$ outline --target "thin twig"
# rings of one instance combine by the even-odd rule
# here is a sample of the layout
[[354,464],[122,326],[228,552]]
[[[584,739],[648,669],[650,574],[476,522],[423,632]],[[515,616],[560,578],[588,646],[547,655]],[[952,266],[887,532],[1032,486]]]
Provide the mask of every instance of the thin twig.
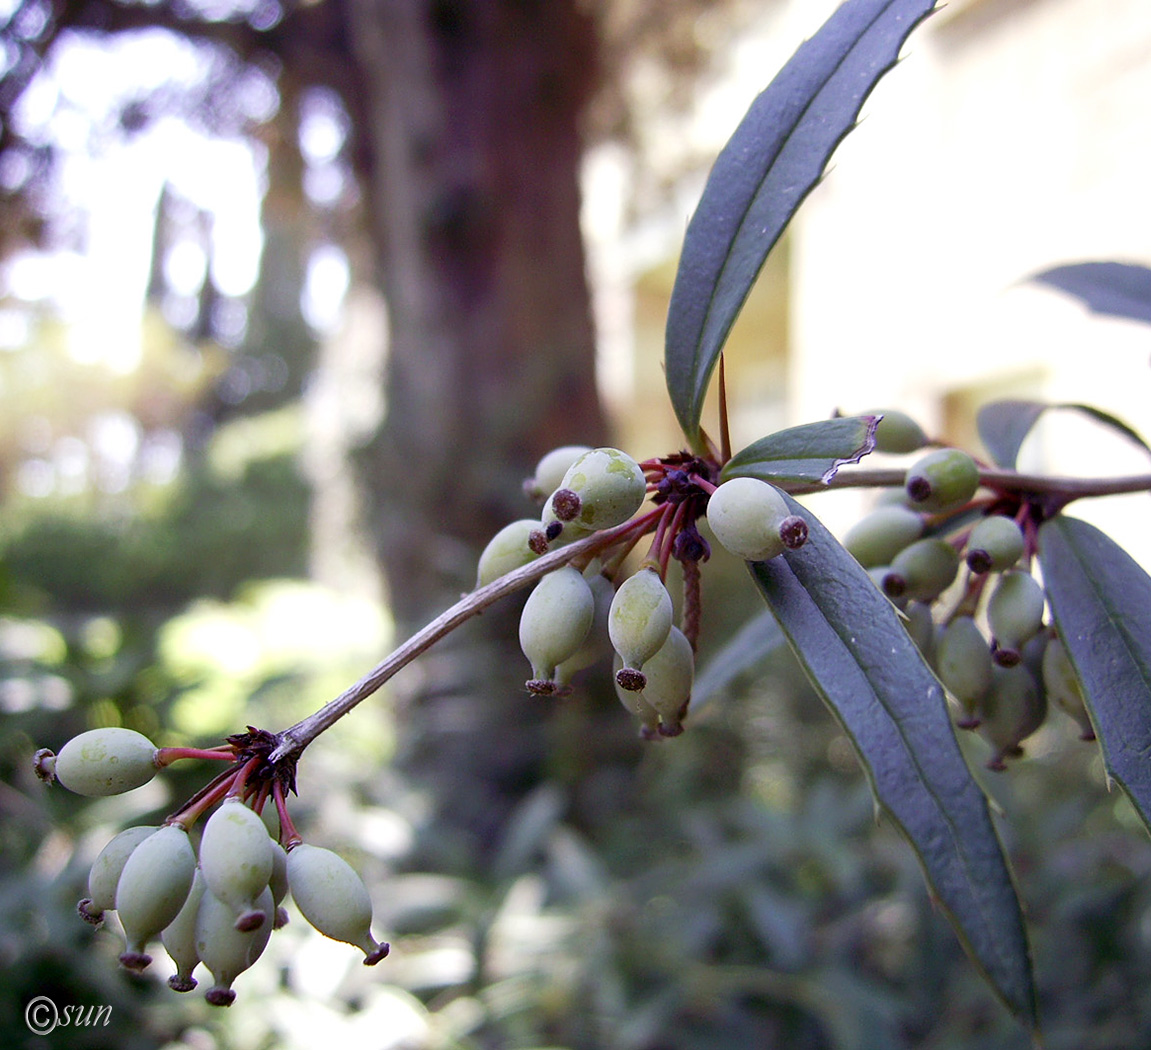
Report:
[[273,764],[300,752],[314,739],[377,690],[396,673],[465,622],[504,597],[536,581],[549,572],[582,556],[610,546],[632,531],[650,528],[652,516],[648,514],[551,552],[469,594],[413,635],[353,685],[316,712],[279,734],[280,742],[268,758]]

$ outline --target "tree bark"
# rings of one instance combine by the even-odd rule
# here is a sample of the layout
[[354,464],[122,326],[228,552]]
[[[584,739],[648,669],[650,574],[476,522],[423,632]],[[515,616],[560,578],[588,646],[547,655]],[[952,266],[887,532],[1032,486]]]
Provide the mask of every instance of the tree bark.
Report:
[[[580,114],[593,82],[594,28],[575,0],[348,0],[368,151],[368,197],[390,317],[385,421],[358,457],[371,525],[399,631],[408,633],[473,585],[477,553],[499,526],[534,513],[519,487],[544,451],[564,443],[600,443],[606,435],[594,379],[594,343],[579,223]],[[547,754],[548,709],[522,691],[526,668],[515,644],[515,610],[497,610],[423,660],[421,681],[401,699],[402,761],[438,798],[441,817],[461,834],[469,851],[488,847],[510,805],[538,779]]]

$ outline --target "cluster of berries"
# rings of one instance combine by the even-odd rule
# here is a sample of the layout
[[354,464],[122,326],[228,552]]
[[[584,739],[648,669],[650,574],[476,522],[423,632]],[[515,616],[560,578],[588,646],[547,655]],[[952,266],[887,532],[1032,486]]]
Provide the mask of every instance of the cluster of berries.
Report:
[[[545,455],[524,490],[543,507],[539,518],[515,521],[496,534],[480,556],[476,585],[483,586],[552,549],[599,534],[602,542],[590,545],[584,556],[541,577],[524,605],[519,626],[520,645],[532,668],[526,688],[535,695],[559,695],[569,690],[572,675],[614,651],[616,692],[624,706],[639,718],[644,738],[679,735],[690,700],[699,609],[698,563],[711,553],[696,524],[705,515],[715,538],[728,550],[747,560],[763,560],[803,545],[808,535],[805,521],[791,513],[780,491],[765,482],[740,477],[716,485],[714,464],[686,453],[639,463],[618,449],[565,446]],[[666,585],[668,564],[673,557],[683,566],[685,591],[680,624],[675,623],[674,603]],[[623,560],[647,533],[654,533],[650,551],[636,572],[619,582]],[[651,509],[638,513],[650,495]]]
[[[289,893],[304,918],[323,935],[360,947],[369,966],[386,956],[389,947],[371,936],[372,906],[367,889],[356,871],[334,852],[302,842],[285,809],[283,775],[264,776],[276,737],[256,730],[229,738],[228,744],[218,749],[157,748],[143,735],[121,727],[88,731],[68,741],[57,755],[43,749],[35,759],[38,774],[85,796],[120,794],[149,782],[159,769],[180,758],[226,759],[233,764],[161,827],[130,827],[113,838],[96,858],[89,873],[88,896],[77,905],[81,917],[98,927],[109,911],[116,911],[126,940],[120,963],[138,973],[152,962],[147,946],[158,938],[177,968],[167,983],[181,993],[197,987],[193,970],[201,963],[214,979],[204,998],[213,1005],[228,1006],[235,1000],[232,982],[261,956],[273,931],[289,920],[283,904]],[[188,831],[210,809],[197,845]]]
[[[1063,646],[1045,619],[1045,593],[1029,569],[1035,553],[1035,524],[1027,502],[1000,496],[977,498],[980,471],[971,456],[955,448],[941,448],[923,455],[907,471],[904,488],[891,491],[878,507],[846,533],[843,546],[870,572],[879,587],[904,613],[910,634],[959,708],[958,726],[978,730],[994,748],[988,767],[1003,770],[1005,759],[1022,753],[1021,743],[1044,723],[1050,698],[1079,724],[1084,740],[1094,737],[1078,682]],[[945,592],[956,597],[945,607],[938,601]]]

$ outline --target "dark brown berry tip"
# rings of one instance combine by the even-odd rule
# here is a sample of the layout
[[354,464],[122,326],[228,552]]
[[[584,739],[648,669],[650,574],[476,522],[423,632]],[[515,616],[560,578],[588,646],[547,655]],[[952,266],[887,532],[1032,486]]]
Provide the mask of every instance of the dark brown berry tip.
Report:
[[779,529],[779,536],[785,547],[791,550],[797,550],[805,544],[808,538],[808,527],[806,521],[799,515],[790,515],[781,522]]
[[546,554],[548,550],[548,539],[544,529],[536,529],[529,534],[528,541],[528,546],[531,551],[538,555]]
[[1022,658],[1019,650],[1011,648],[996,646],[992,654],[994,662],[1001,667],[1008,668],[1016,666],[1020,663]]
[[366,955],[362,965],[369,966],[374,966],[387,957],[390,951],[390,944],[382,941],[378,948],[373,952]]
[[241,914],[234,922],[234,929],[240,932],[250,932],[257,929],[262,926],[267,917],[266,912],[260,909],[251,909]]
[[525,687],[530,694],[538,696],[551,696],[556,694],[557,690],[557,684],[554,680],[548,679],[531,679],[525,682]]
[[140,973],[149,966],[152,961],[152,956],[142,952],[126,951],[120,954],[119,959],[120,964],[126,969],[136,973]]
[[196,987],[198,983],[196,979],[190,976],[183,976],[179,974],[174,974],[169,977],[167,982],[169,987],[174,991],[184,993],[192,991]]
[[630,668],[621,668],[616,675],[616,681],[620,688],[630,692],[638,692],[643,690],[647,683],[646,677],[642,671]]
[[205,994],[205,1000],[211,1005],[221,1007],[227,1007],[232,1005],[236,997],[235,991],[229,988],[221,987],[217,987],[210,988]]
[[569,489],[561,488],[552,494],[551,501],[552,511],[560,522],[568,522],[574,520],[580,512],[582,502],[578,494]]
[[906,492],[910,500],[917,503],[925,501],[931,497],[933,490],[930,482],[926,477],[916,476],[909,479],[906,484]]
[[89,898],[84,898],[79,901],[77,905],[77,912],[84,921],[95,927],[99,927],[103,924],[104,914],[103,910],[95,909],[93,905],[93,901]]
[[55,781],[55,763],[56,757],[54,752],[47,748],[42,748],[36,751],[33,761],[33,770],[38,779],[45,783],[51,783]]
[[893,599],[901,597],[905,593],[907,585],[906,579],[899,573],[891,572],[884,576],[882,583],[882,588],[884,592],[888,597]]
[[967,565],[971,572],[980,575],[985,574],[991,570],[993,566],[993,561],[990,555],[986,550],[980,549],[976,549],[967,551],[966,560]]

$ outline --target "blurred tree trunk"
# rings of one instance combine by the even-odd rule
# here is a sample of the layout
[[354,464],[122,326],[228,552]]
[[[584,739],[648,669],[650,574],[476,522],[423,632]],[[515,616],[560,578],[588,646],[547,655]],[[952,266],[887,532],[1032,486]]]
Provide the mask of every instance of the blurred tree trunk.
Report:
[[[473,586],[476,556],[490,535],[508,521],[535,513],[520,494],[520,483],[543,452],[562,443],[600,443],[606,434],[594,382],[594,345],[579,223],[580,113],[594,79],[595,29],[575,0],[351,0],[350,10],[370,179],[367,192],[390,317],[385,421],[358,458],[369,517],[399,631],[406,635]],[[455,845],[470,852],[489,848],[510,805],[538,780],[548,756],[549,706],[527,698],[522,686],[526,670],[515,641],[516,602],[510,602],[446,641],[396,684],[403,691],[401,763],[434,792],[441,820],[461,834]]]

